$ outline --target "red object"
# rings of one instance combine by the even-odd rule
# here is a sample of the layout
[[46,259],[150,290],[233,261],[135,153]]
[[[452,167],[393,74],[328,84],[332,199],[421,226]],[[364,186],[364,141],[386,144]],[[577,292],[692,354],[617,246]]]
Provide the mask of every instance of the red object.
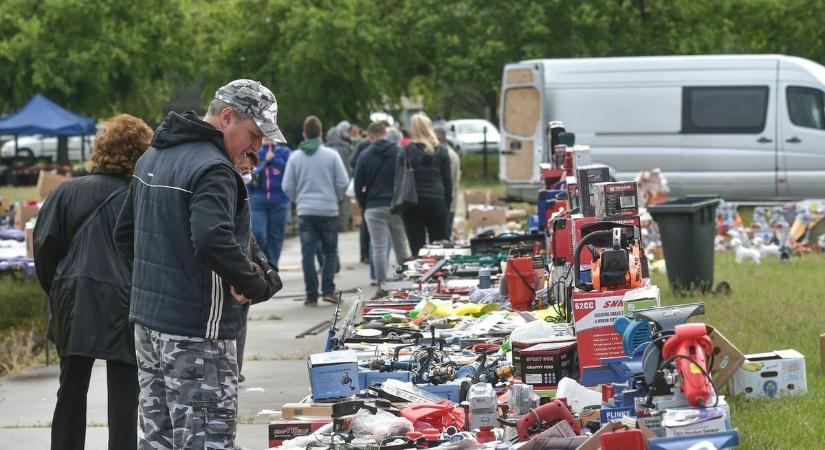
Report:
[[483,444],[489,442],[495,441],[496,439],[494,432],[492,430],[492,426],[486,425],[480,427],[478,432],[476,434],[476,440],[479,444]]
[[611,399],[615,396],[615,388],[614,384],[603,384],[601,389],[602,397],[602,404],[607,405]]
[[624,303],[623,298],[628,289],[619,289],[611,291],[577,291],[573,293],[572,302],[575,334],[577,343],[580,375],[587,367],[600,367],[602,358],[612,358],[625,356],[622,344],[622,336],[617,333],[613,327],[613,323],[616,317],[622,316],[624,312]]
[[533,269],[533,259],[530,255],[512,257],[508,259],[506,271],[507,293],[513,310],[522,311],[529,311],[533,300],[535,296],[535,287],[537,284],[535,273]]
[[664,361],[674,358],[673,363],[682,377],[682,382],[680,389],[691,406],[705,406],[712,396],[712,388],[707,376],[708,363],[707,358],[713,350],[713,344],[707,333],[707,325],[700,323],[689,323],[675,326],[675,335],[666,340],[662,349],[662,357]]
[[416,430],[423,431],[427,429],[433,428],[440,431],[446,427],[452,425],[459,429],[463,428],[465,420],[465,414],[463,409],[459,407],[455,407],[448,399],[440,402],[432,404],[424,404],[414,405],[400,411],[400,415],[410,421]]
[[292,439],[296,437],[310,435],[333,420],[329,418],[315,418],[303,420],[279,420],[271,421],[268,428],[269,447],[280,447],[284,441]]
[[437,429],[433,428],[429,428],[422,430],[422,436],[428,441],[436,441],[440,437],[441,431]]
[[564,170],[560,168],[555,168],[551,166],[547,165],[541,165],[541,174],[545,188],[545,189],[550,190],[554,187],[556,183],[563,179],[564,174]]
[[579,421],[575,419],[569,408],[564,402],[559,399],[554,399],[551,402],[531,410],[516,422],[516,427],[519,437],[520,442],[527,442],[533,437],[530,433],[531,429],[534,429],[542,422],[552,425],[562,420],[567,422],[577,435],[581,435],[581,427]]
[[601,450],[646,450],[648,447],[643,433],[638,429],[620,429],[613,432],[605,433],[599,436],[600,446]]

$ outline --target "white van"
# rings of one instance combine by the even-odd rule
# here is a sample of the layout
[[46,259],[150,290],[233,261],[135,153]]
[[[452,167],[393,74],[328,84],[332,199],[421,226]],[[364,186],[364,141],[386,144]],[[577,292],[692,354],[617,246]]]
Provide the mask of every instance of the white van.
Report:
[[540,181],[539,163],[548,161],[547,122],[562,121],[567,131],[575,134],[577,144],[591,145],[594,163],[607,164],[616,180],[631,180],[643,169],[661,168],[670,184],[672,197],[693,194],[717,194],[732,200],[775,200],[825,197],[825,109],[823,105],[825,67],[806,59],[780,55],[724,55],[531,60],[505,65],[502,81],[500,120],[500,176],[510,195],[534,200]]

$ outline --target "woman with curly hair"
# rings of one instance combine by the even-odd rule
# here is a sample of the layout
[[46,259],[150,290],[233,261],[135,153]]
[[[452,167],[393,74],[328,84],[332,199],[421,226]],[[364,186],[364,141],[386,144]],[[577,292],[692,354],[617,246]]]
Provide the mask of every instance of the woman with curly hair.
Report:
[[131,261],[116,248],[113,239],[113,231],[118,214],[126,198],[136,161],[150,145],[152,130],[140,119],[126,114],[116,116],[105,122],[97,134],[87,168],[91,174],[64,182],[48,197],[39,213],[34,232],[34,259],[39,282],[49,297],[50,313],[48,329],[49,338],[55,343],[60,359],[60,382],[52,426],[52,449],[83,449],[85,441],[87,396],[94,359],[107,360],[109,449],[135,449],[137,445],[137,421],[138,383],[133,330],[128,321],[131,280]]

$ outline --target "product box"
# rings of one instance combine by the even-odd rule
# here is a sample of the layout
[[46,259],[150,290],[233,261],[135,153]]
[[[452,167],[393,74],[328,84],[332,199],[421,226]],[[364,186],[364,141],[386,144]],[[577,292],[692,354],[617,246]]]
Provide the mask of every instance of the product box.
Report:
[[325,425],[331,423],[333,419],[327,418],[319,418],[315,419],[293,420],[279,420],[271,421],[268,428],[268,434],[269,448],[280,447],[285,441],[302,436],[306,436],[316,431]]
[[420,388],[430,393],[457,404],[462,402],[460,385],[456,384],[449,384],[431,385],[427,384],[425,385],[417,385],[416,387]]
[[71,179],[73,177],[46,171],[40,171],[38,177],[36,189],[40,198],[45,200],[60,184]]
[[579,204],[578,183],[576,177],[572,176],[568,176],[565,181],[567,192],[568,200],[570,211],[575,211],[580,206]]
[[604,424],[615,421],[619,421],[624,417],[636,417],[636,410],[635,406],[629,406],[627,407],[614,407],[616,408],[602,407],[600,410],[600,423]]
[[578,193],[579,195],[578,202],[581,214],[586,217],[595,217],[594,194],[594,185],[597,183],[610,182],[609,168],[604,165],[585,165],[577,168]]
[[571,337],[565,337],[553,342],[539,344],[523,349],[520,356],[520,377],[523,383],[536,386],[556,386],[561,378],[568,377],[577,378],[578,372],[576,353],[576,339]]
[[619,290],[609,291],[574,292],[572,299],[574,326],[577,342],[580,374],[585,368],[601,366],[601,360],[605,358],[611,358],[624,356],[621,336],[614,330],[613,325],[616,319],[624,315],[624,296],[628,290],[623,289]]
[[287,403],[282,406],[281,411],[283,420],[295,420],[299,418],[331,418],[332,414],[332,407],[333,403]]
[[470,230],[474,230],[505,225],[507,221],[506,217],[507,209],[502,207],[487,206],[481,207],[476,206],[469,210],[467,224],[467,228]]
[[39,208],[36,202],[20,202],[15,207],[15,217],[14,221],[15,227],[21,230],[25,228],[25,224],[31,219],[37,216]]
[[634,319],[634,312],[638,310],[652,308],[661,306],[660,301],[660,291],[658,286],[654,285],[650,285],[645,287],[631,290],[626,293],[623,299],[624,303],[624,315],[629,318]]
[[625,182],[596,183],[594,199],[595,203],[595,216],[600,219],[609,219],[617,217],[625,217],[638,215],[638,190],[636,182]]
[[571,154],[572,158],[572,173],[576,173],[579,167],[593,164],[592,163],[592,151],[590,146],[586,145],[573,145],[570,149]]
[[357,394],[360,390],[359,378],[356,353],[348,351],[335,351],[330,352],[311,354],[307,360],[309,372],[312,395],[314,401],[332,398],[343,397]]
[[771,398],[781,395],[798,395],[807,391],[805,359],[803,355],[795,350],[790,349],[764,353],[747,355],[744,364],[735,372],[731,381],[731,390],[733,395],[744,394],[747,399]]
[[513,369],[513,373],[516,378],[521,378],[522,362],[521,364],[522,352],[523,350],[540,344],[569,341],[569,340],[574,339],[570,336],[549,336],[538,338],[515,341],[511,341],[512,354],[511,359]]
[[667,409],[664,414],[662,420],[662,426],[665,428],[665,437],[676,437],[693,436],[723,431],[727,430],[725,410],[721,407],[708,407],[704,408],[683,408]]
[[737,370],[745,361],[745,355],[740,351],[723,335],[717,330],[708,325],[708,334],[713,343],[713,365],[711,375],[716,385],[720,387],[726,385]]
[[394,379],[406,382],[411,381],[411,372],[407,371],[394,371],[390,372],[370,371],[363,371],[359,373],[359,383],[362,388],[366,388],[375,384],[379,384],[389,379]]
[[464,197],[465,205],[485,205],[489,205],[490,203],[491,191],[488,189],[484,190],[469,190],[464,192]]

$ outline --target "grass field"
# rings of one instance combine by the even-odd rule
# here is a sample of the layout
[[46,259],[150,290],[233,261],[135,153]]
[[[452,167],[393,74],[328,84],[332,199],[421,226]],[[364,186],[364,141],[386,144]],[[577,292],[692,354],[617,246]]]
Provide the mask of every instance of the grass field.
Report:
[[0,199],[5,198],[10,198],[14,201],[29,200],[37,200],[38,198],[37,191],[35,186],[18,187],[2,186],[0,189]]
[[666,275],[653,275],[653,281],[662,288],[662,303],[666,305],[704,301],[707,313],[691,321],[707,323],[715,327],[745,354],[793,348],[806,356],[808,394],[800,397],[773,400],[749,401],[742,398],[730,398],[733,424],[741,431],[742,449],[824,449],[825,441],[820,413],[825,409],[825,379],[820,363],[819,335],[825,331],[825,304],[823,304],[825,255],[809,255],[796,259],[789,265],[780,265],[777,258],[769,258],[760,265],[750,263],[736,264],[731,253],[716,253],[715,282],[726,281],[732,285],[731,296],[712,295],[696,298],[674,297],[670,292]]

